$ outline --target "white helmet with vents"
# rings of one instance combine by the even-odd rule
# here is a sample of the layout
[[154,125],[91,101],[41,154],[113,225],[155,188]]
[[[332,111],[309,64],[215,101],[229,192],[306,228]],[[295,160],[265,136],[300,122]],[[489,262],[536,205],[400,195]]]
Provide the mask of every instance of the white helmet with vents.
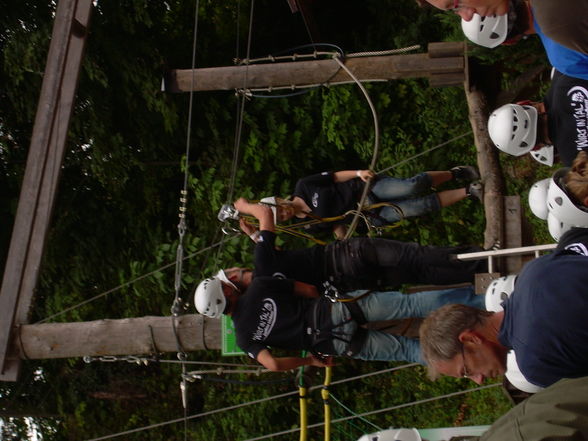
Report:
[[554,240],[557,242],[563,234],[571,228],[571,226],[561,221],[554,215],[550,212],[547,217],[548,230]]
[[223,292],[222,283],[220,279],[216,277],[206,279],[199,284],[195,291],[194,298],[194,305],[199,313],[212,318],[219,318],[223,313],[226,303],[226,299]]
[[474,13],[472,18],[469,22],[462,19],[461,24],[464,35],[472,42],[485,47],[494,48],[500,45],[506,40],[508,33],[508,15],[495,16],[497,15],[483,17],[476,13]]
[[531,150],[530,153],[533,159],[542,164],[550,167],[553,166],[554,160],[554,145],[545,145],[535,150]]
[[358,441],[423,441],[419,433],[416,429],[410,429],[402,428],[400,429],[389,429],[370,434],[366,434],[359,438]]
[[563,179],[571,168],[562,168],[555,172],[551,179],[547,194],[547,205],[550,214],[562,224],[571,227],[588,227],[588,211],[582,206],[575,203],[570,197],[566,191]]
[[541,219],[546,220],[548,215],[547,198],[548,189],[551,181],[550,177],[542,180],[535,183],[531,188],[529,193],[528,200],[530,208],[534,215]]
[[503,310],[501,303],[509,297],[513,291],[516,278],[516,275],[508,275],[494,280],[491,282],[486,291],[485,298],[485,306],[488,311],[498,312]]
[[512,104],[506,104],[493,112],[490,116],[488,122],[488,130],[490,137],[496,146],[501,150],[515,156],[520,156],[532,150],[535,145],[537,133],[537,128],[538,112],[533,106]]

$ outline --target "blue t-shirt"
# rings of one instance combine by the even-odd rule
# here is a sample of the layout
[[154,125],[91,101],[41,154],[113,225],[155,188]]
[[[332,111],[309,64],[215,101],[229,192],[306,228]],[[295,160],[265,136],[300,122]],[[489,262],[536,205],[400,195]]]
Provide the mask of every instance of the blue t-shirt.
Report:
[[573,378],[588,375],[588,228],[573,228],[562,236],[556,250],[552,253],[534,260],[526,265],[518,277],[512,295],[504,303],[504,319],[499,332],[498,338],[501,344],[514,350],[520,370],[528,381],[538,386],[547,387],[562,378]]
[[534,25],[536,33],[540,37],[550,63],[554,67],[560,72],[568,76],[588,80],[588,55],[570,49],[556,42],[543,34],[536,20],[534,18]]

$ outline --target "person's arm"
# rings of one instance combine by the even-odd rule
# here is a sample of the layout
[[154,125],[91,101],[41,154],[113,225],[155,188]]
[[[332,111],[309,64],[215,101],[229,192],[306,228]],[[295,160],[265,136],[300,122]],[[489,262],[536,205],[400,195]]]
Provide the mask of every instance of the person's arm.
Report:
[[317,298],[321,296],[318,290],[315,285],[308,284],[303,282],[294,281],[293,293],[298,296],[306,298]]
[[334,182],[339,183],[345,182],[358,177],[363,181],[366,182],[370,179],[376,175],[370,170],[346,170],[344,171],[338,171],[333,174],[333,178]]
[[253,225],[245,220],[244,218],[240,218],[239,221],[239,225],[241,230],[247,235],[256,243],[258,242],[261,235],[259,230]]
[[259,222],[260,226],[260,230],[264,230],[274,232],[275,230],[274,218],[272,209],[268,205],[262,204],[254,204],[249,202],[244,198],[239,198],[234,204],[235,208],[241,213],[254,216]]
[[323,362],[311,354],[306,357],[274,357],[268,349],[262,349],[257,356],[257,361],[270,371],[284,371],[294,369],[303,366],[325,367],[334,365],[332,357],[326,357]]

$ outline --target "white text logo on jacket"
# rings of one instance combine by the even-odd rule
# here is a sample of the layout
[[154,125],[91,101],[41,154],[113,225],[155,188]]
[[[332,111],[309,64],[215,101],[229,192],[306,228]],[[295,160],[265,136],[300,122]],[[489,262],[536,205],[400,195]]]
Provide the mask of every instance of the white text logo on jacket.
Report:
[[264,341],[268,337],[272,330],[276,320],[277,312],[277,307],[274,300],[270,298],[264,298],[259,317],[258,325],[252,337],[253,341]]

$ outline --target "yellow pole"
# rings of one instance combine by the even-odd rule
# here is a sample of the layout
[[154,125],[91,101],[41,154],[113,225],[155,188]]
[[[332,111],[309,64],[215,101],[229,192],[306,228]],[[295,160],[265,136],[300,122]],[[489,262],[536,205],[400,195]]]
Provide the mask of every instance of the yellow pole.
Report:
[[323,400],[324,408],[324,441],[330,441],[331,433],[331,415],[329,398],[330,398],[329,392],[328,388],[331,382],[332,372],[332,367],[325,367],[325,377],[321,394]]
[[307,415],[307,388],[299,385],[299,392],[300,414],[300,441],[306,441],[308,432],[307,428],[308,424]]

